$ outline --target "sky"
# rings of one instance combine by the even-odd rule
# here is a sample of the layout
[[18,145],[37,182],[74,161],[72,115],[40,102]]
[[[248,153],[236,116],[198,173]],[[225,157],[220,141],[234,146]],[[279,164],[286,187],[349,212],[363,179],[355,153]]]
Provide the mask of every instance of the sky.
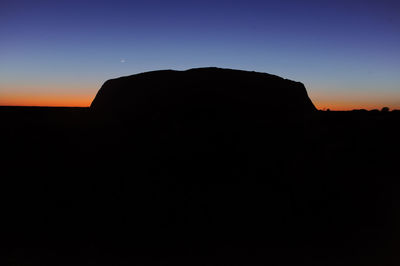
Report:
[[89,106],[102,84],[108,79],[154,70],[165,69],[185,70],[190,68],[211,66],[265,72],[304,83],[311,99],[319,109],[343,110],[364,108],[369,109],[387,107],[400,110],[400,1],[385,0],[341,1],[310,0],[246,1],[225,0],[179,1],[172,0],[118,1],[59,0],[55,1],[0,0],[0,105],[57,106]]

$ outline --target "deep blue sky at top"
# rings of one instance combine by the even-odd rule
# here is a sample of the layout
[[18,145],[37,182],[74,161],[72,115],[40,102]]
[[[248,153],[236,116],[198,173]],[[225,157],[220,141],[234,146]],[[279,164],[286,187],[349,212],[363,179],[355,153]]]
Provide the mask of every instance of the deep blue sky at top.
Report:
[[400,1],[296,1],[292,0],[270,1],[189,1],[72,1],[36,1],[0,0],[0,98],[15,95],[54,95],[81,94],[94,95],[106,79],[157,69],[183,69],[205,66],[217,66],[266,72],[304,82],[311,97],[320,107],[351,104],[355,107],[388,106],[400,108]]

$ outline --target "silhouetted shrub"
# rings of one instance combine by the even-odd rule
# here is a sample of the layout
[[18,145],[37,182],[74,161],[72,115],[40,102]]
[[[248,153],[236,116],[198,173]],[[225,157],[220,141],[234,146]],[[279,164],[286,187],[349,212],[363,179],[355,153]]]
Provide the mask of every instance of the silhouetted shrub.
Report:
[[383,107],[381,110],[381,112],[389,112],[389,107]]
[[377,109],[373,109],[369,111],[372,113],[377,113],[381,112]]
[[351,111],[356,112],[367,112],[367,110],[365,109],[354,109]]

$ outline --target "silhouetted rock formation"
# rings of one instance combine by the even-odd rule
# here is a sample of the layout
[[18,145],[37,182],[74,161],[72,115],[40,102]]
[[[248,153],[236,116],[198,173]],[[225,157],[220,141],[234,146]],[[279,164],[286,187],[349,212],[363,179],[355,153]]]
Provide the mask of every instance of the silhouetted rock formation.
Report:
[[216,68],[198,68],[184,71],[163,70],[143,73],[106,81],[91,104],[91,109],[96,111],[119,112],[136,112],[137,116],[143,113],[157,115],[166,111],[171,112],[175,111],[180,115],[189,111],[204,111],[204,114],[212,115],[225,113],[254,111],[253,115],[288,112],[297,113],[311,112],[317,110],[307,95],[306,89],[302,83],[289,80],[265,73]]
[[272,179],[272,175],[280,173],[280,164],[290,149],[300,148],[303,131],[304,116],[313,113],[316,109],[308,96],[304,84],[264,73],[215,68],[201,68],[184,71],[165,70],[143,73],[107,81],[101,88],[90,107],[97,120],[105,125],[104,138],[98,142],[104,151],[104,165],[109,165],[110,160],[116,160],[116,156],[121,156],[117,161],[121,164],[116,168],[122,171],[131,171],[130,160],[117,148],[116,143],[130,151],[130,157],[136,156],[135,162],[141,161],[135,171],[152,172],[151,176],[182,176],[186,182],[196,180],[196,176],[203,182],[209,179],[232,180],[232,175],[241,178],[245,176],[267,176]]

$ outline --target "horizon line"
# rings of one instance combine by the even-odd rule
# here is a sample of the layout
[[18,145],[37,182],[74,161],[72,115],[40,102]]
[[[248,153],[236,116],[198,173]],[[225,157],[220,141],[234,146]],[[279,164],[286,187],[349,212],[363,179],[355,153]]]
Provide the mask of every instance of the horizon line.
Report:
[[[32,108],[90,108],[90,105],[85,106],[65,105],[1,105],[0,103],[0,107],[11,107]],[[368,111],[379,110],[379,112],[383,108],[388,107],[386,106],[374,108],[332,108],[326,107],[320,108],[316,106],[317,111],[345,111],[364,110]],[[389,111],[400,110],[395,108],[389,108]]]

